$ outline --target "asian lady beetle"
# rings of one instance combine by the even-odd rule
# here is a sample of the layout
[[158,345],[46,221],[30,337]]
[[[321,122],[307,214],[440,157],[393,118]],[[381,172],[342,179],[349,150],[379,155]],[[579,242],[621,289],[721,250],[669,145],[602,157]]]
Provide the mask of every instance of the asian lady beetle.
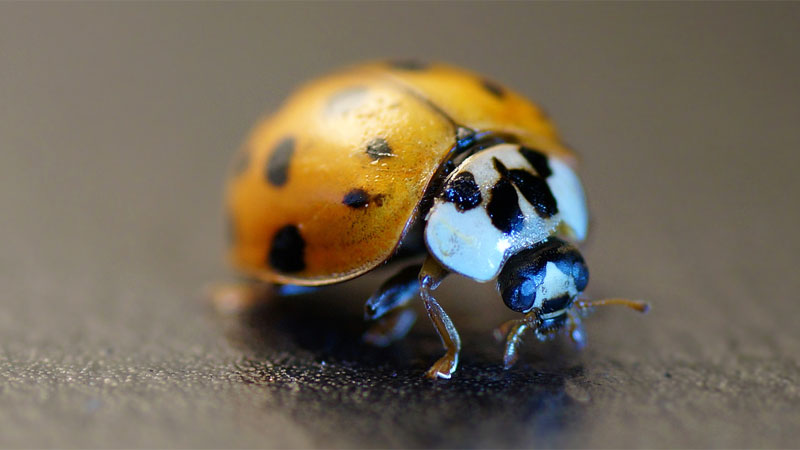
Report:
[[428,254],[423,264],[405,268],[381,286],[365,305],[366,318],[381,321],[365,336],[380,345],[403,336],[414,319],[408,303],[419,294],[447,352],[426,373],[431,378],[450,378],[457,366],[461,342],[455,326],[431,293],[450,271],[483,283],[495,279],[505,305],[525,316],[505,324],[498,330],[506,335],[505,366],[514,364],[521,334],[529,328],[542,341],[564,328],[577,343],[582,343],[578,311],[605,304],[621,304],[643,311],[645,303],[616,299],[590,302],[578,298],[588,283],[587,265],[574,244],[586,237],[588,218],[583,188],[573,168],[577,160],[539,108],[515,92],[481,76],[447,65],[400,61],[362,64],[311,82],[292,95],[279,111],[256,125],[239,154],[228,184],[227,202],[231,235],[230,259],[241,272],[271,284],[297,286],[321,286],[351,279],[382,265],[398,252]]

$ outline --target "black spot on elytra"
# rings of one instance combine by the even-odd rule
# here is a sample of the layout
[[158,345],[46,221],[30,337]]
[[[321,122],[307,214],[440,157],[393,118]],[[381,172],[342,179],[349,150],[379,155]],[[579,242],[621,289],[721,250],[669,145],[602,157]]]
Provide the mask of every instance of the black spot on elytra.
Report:
[[480,81],[485,90],[497,98],[501,98],[505,95],[505,91],[503,87],[496,83],[490,80],[484,79]]
[[336,93],[328,99],[324,110],[326,115],[332,115],[332,116],[345,114],[361,105],[368,96],[368,91],[366,87],[360,86],[352,86]]
[[552,173],[551,169],[550,169],[547,157],[542,153],[538,151],[522,146],[519,149],[520,154],[530,163],[540,177],[545,178],[549,177]]
[[348,192],[343,198],[342,203],[347,206],[355,209],[364,208],[371,205],[378,207],[383,206],[385,195],[381,194],[370,195],[364,189],[356,188]]
[[468,172],[462,172],[457,175],[451,180],[447,184],[441,196],[445,201],[454,203],[458,211],[463,212],[477,207],[482,201],[481,193],[472,173]]
[[509,178],[522,194],[525,198],[534,208],[539,216],[543,218],[549,218],[558,212],[557,203],[546,181],[542,178],[520,169],[514,169],[509,171]]
[[402,60],[394,60],[389,62],[389,65],[393,68],[402,70],[413,71],[418,71],[427,69],[430,66],[427,63],[412,59],[406,59]]
[[369,142],[366,149],[366,153],[372,158],[376,160],[387,157],[393,156],[393,152],[391,148],[385,139],[379,137],[374,139]]
[[505,178],[501,178],[493,187],[491,191],[491,197],[487,205],[487,212],[494,226],[501,231],[508,234],[519,230],[523,223],[524,216],[519,206],[518,197],[516,190],[510,181]]
[[305,242],[296,225],[287,225],[277,231],[273,238],[271,248],[269,254],[269,261],[270,265],[279,271],[288,273],[302,271],[305,267],[304,254],[305,246]]
[[369,203],[370,198],[368,193],[362,189],[353,189],[346,194],[341,202],[345,205],[352,208],[361,208],[366,207]]
[[274,186],[279,187],[284,185],[288,179],[288,172],[290,161],[293,155],[295,147],[295,142],[293,138],[289,137],[282,139],[273,150],[269,158],[265,167],[264,174],[267,181]]

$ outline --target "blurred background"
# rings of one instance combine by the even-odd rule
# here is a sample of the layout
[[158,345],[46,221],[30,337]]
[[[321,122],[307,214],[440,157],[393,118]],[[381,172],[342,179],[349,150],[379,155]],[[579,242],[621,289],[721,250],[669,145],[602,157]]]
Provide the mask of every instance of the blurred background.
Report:
[[[797,205],[800,138],[800,6],[796,3],[295,3],[1,3],[0,13],[0,447],[795,447],[800,437],[800,343],[797,268],[800,222]],[[223,259],[222,188],[228,163],[250,126],[301,82],[352,62],[398,57],[450,62],[482,73],[529,96],[545,108],[583,159],[581,172],[590,203],[593,230],[584,252],[592,274],[588,295],[645,298],[654,306],[647,316],[609,308],[586,320],[588,347],[579,353],[564,340],[542,345],[529,338],[517,367],[502,371],[502,346],[492,340],[491,329],[510,316],[493,288],[453,276],[438,294],[466,341],[459,371],[451,382],[431,382],[420,377],[442,350],[428,321],[420,319],[408,339],[382,351],[360,344],[362,302],[388,272],[273,304],[237,317],[216,313],[202,293],[204,286],[234,278]]]

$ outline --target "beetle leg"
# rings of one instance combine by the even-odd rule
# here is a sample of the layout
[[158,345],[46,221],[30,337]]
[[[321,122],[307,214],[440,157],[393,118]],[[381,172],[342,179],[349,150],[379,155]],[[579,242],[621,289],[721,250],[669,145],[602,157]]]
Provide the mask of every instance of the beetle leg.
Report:
[[506,345],[503,359],[504,369],[510,369],[516,362],[518,358],[518,349],[521,342],[521,335],[528,329],[529,325],[523,321],[521,321],[512,327],[506,338]]
[[379,318],[391,311],[408,305],[408,304],[419,292],[419,282],[418,275],[421,269],[421,265],[417,264],[406,267],[383,283],[380,287],[365,303],[365,311],[364,315],[366,320],[374,320]]
[[420,293],[423,300],[429,317],[441,339],[446,351],[445,355],[435,362],[425,375],[430,379],[442,378],[449,379],[457,368],[461,342],[457,330],[449,317],[430,292],[437,288],[448,272],[429,255],[419,273]]
[[379,320],[363,336],[364,341],[377,346],[386,346],[406,335],[415,321],[416,315],[413,311],[407,308],[411,300],[419,294],[419,285],[418,274],[422,265],[413,265],[403,269],[386,281],[365,303],[365,320]]
[[506,335],[506,344],[503,361],[505,370],[511,368],[516,362],[518,358],[518,350],[521,343],[521,338],[524,332],[528,330],[531,326],[536,326],[538,319],[538,312],[530,312],[521,319],[511,320],[501,325],[495,332],[496,335],[502,333]]
[[583,349],[585,345],[585,336],[580,318],[573,310],[567,310],[567,332],[571,340],[578,349]]
[[401,307],[397,309],[389,312],[383,317],[382,317],[365,332],[362,338],[368,344],[378,347],[385,347],[403,338],[411,328],[416,320],[416,313],[412,310],[405,307]]

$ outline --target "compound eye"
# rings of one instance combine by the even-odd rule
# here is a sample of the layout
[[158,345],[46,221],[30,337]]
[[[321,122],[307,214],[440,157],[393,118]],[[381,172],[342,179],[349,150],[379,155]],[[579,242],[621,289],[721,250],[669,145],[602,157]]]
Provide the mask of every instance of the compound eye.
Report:
[[572,268],[572,276],[574,280],[577,291],[581,292],[585,290],[588,284],[589,279],[589,275],[588,268],[582,258],[574,262]]
[[536,249],[529,249],[512,256],[505,264],[498,277],[498,288],[505,304],[512,310],[519,312],[527,312],[532,308],[536,300],[537,289],[544,279],[544,263],[537,255]]
[[502,293],[503,300],[509,309],[519,312],[524,312],[530,310],[534,304],[536,297],[536,283],[531,279],[519,280],[518,278],[519,284],[508,286]]

